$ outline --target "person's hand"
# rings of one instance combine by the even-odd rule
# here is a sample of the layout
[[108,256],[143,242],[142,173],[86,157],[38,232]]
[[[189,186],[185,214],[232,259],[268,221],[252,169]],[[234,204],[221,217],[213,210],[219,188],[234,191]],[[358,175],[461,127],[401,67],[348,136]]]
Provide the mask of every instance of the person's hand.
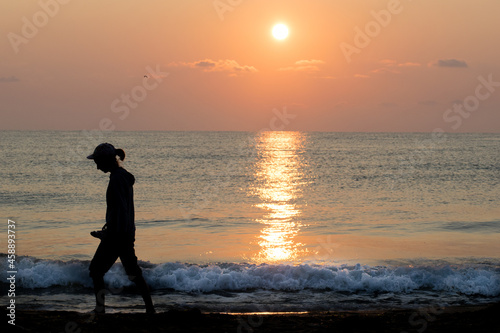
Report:
[[96,238],[101,239],[101,240],[105,238],[106,234],[106,232],[101,230],[102,231],[94,231],[90,232],[91,235]]

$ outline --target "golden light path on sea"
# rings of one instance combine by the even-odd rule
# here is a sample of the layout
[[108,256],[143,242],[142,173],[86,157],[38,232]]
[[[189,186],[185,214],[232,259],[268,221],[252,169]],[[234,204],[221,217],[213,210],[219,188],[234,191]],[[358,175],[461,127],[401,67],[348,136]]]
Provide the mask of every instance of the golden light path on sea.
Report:
[[300,166],[300,159],[297,152],[302,146],[304,138],[302,134],[297,132],[263,132],[258,139],[258,146],[259,160],[255,175],[257,181],[253,192],[262,200],[256,206],[264,210],[264,215],[256,221],[262,224],[263,228],[258,236],[259,252],[254,259],[259,262],[273,262],[292,261],[299,255],[301,244],[295,240],[301,228],[300,217],[301,211],[294,202],[300,194],[299,184],[303,178]]

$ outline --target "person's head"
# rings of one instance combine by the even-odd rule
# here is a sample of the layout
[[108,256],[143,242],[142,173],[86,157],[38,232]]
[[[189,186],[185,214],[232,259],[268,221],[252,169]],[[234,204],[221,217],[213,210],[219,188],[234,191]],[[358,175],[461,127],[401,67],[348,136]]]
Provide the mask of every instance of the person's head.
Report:
[[120,166],[117,157],[122,161],[125,159],[125,152],[121,149],[117,149],[112,145],[108,143],[102,143],[96,147],[92,155],[87,156],[88,159],[93,159],[96,164],[98,169],[106,173],[112,171]]

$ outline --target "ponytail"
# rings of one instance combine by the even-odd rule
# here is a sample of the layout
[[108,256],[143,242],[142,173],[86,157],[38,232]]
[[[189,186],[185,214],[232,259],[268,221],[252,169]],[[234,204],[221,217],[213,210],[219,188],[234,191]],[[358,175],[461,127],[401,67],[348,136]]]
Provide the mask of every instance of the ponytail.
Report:
[[119,157],[122,162],[125,158],[125,153],[123,149],[116,149],[115,151],[117,156]]

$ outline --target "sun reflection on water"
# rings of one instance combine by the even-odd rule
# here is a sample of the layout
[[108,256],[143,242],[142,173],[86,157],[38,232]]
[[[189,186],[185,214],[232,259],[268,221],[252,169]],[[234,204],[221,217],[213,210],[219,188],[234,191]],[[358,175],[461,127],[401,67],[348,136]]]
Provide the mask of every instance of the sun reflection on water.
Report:
[[264,210],[264,216],[256,221],[264,225],[258,238],[258,243],[260,247],[260,251],[253,259],[258,262],[271,262],[294,261],[299,255],[302,244],[297,242],[296,238],[302,226],[300,219],[301,211],[296,199],[301,198],[301,186],[304,182],[303,163],[300,154],[304,147],[305,136],[298,132],[262,132],[257,139],[257,146],[259,157],[256,168],[255,175],[256,180],[253,194],[258,196],[261,201],[256,206]]

